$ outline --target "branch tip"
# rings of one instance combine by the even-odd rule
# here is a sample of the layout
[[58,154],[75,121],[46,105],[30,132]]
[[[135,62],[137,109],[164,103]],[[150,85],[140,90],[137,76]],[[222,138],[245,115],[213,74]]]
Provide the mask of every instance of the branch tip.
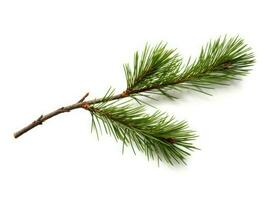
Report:
[[88,91],[78,102],[79,103],[83,102],[87,97],[88,97],[89,93]]

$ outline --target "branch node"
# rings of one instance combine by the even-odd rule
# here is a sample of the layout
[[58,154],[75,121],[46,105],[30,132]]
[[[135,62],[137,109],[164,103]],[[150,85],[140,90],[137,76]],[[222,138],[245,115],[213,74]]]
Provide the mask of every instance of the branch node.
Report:
[[232,63],[225,63],[223,64],[224,68],[225,69],[229,69],[233,67],[231,64]]
[[42,114],[37,120],[32,123],[36,123],[40,125],[42,124],[42,120],[43,116]]
[[128,97],[130,92],[129,90],[126,90],[121,93],[121,97]]
[[164,140],[172,144],[175,144],[176,142],[176,138],[165,138]]
[[80,106],[84,109],[89,110],[90,104],[91,103],[86,103],[88,102],[84,103]]

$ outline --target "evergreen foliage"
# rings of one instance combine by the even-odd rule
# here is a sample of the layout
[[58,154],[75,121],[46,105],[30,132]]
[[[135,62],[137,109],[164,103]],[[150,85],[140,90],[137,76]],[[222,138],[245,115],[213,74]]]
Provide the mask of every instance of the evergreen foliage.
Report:
[[[162,42],[153,47],[147,44],[142,52],[143,53],[135,52],[133,64],[125,64],[124,68],[127,86],[123,93],[115,95],[114,90],[110,88],[102,98],[86,101],[87,94],[76,103],[65,107],[62,107],[46,115],[42,115],[30,124],[14,134],[16,138],[47,120],[59,114],[80,108],[84,108],[90,112],[92,117],[92,130],[96,130],[98,137],[100,132],[104,131],[123,143],[123,152],[125,146],[130,146],[135,153],[137,149],[145,153],[148,158],[164,161],[170,164],[183,163],[193,150],[197,149],[192,143],[196,136],[188,127],[187,123],[184,120],[179,122],[172,117],[165,113],[157,111],[152,114],[147,114],[144,104],[148,104],[140,97],[147,97],[152,99],[154,95],[161,95],[173,99],[177,99],[176,95],[172,95],[172,91],[181,91],[184,89],[189,89],[208,94],[210,89],[217,85],[228,85],[234,80],[238,80],[243,76],[247,75],[255,61],[254,56],[251,50],[240,37],[229,37],[225,36],[209,42],[206,46],[202,47],[198,58],[190,59],[185,63],[182,57],[177,53],[175,49],[168,48],[167,44]],[[136,100],[139,104],[132,101]]]
[[216,85],[228,85],[231,80],[236,80],[245,75],[250,71],[249,67],[253,65],[255,61],[250,47],[248,47],[240,37],[227,38],[226,36],[210,42],[204,47],[202,47],[199,57],[193,60],[190,58],[187,63],[183,63],[182,59],[175,49],[168,49],[166,44],[160,43],[152,49],[148,44],[141,55],[137,52],[135,53],[134,60],[134,66],[133,70],[127,63],[124,67],[127,83],[127,92],[131,94],[154,93],[164,95],[174,100],[174,96],[170,95],[168,91],[173,90],[190,89],[201,92],[206,93],[206,90],[211,89]]
[[[158,111],[151,115],[146,114],[144,105],[139,105],[131,104],[130,101],[115,101],[112,102],[106,101],[96,104],[88,106],[92,116],[92,128],[98,133],[104,130],[107,133],[114,136],[117,140],[121,140],[123,143],[123,151],[125,146],[130,145],[135,153],[135,147],[139,150],[145,153],[148,158],[157,158],[158,160],[166,161],[172,164],[181,162],[185,163],[186,156],[190,155],[191,150],[195,149],[191,142],[195,137],[192,131],[188,130],[187,123],[184,121],[179,122],[166,114]],[[106,96],[105,98],[110,98],[110,96]]]
[[[202,47],[199,57],[193,60],[190,58],[187,63],[184,63],[182,57],[173,49],[167,48],[167,44],[162,42],[153,47],[147,44],[142,53],[135,52],[132,67],[128,64],[123,65],[126,77],[127,88],[122,97],[131,97],[139,102],[143,102],[137,97],[144,96],[152,99],[152,94],[157,94],[165,96],[171,99],[177,98],[169,92],[175,90],[190,89],[207,94],[209,89],[213,89],[215,85],[227,85],[233,80],[238,80],[242,76],[246,75],[255,61],[251,48],[247,46],[241,38],[237,37],[229,38],[226,36],[210,42],[204,47]],[[186,121],[178,122],[172,117],[158,111],[151,115],[145,114],[145,110],[143,105],[136,106],[126,102],[118,104],[119,100],[115,100],[113,90],[110,89],[105,96],[101,103],[92,105],[89,108],[93,118],[92,124],[98,132],[97,123],[101,129],[101,124],[107,133],[111,134],[118,140],[123,141],[123,147],[129,144],[134,149],[134,145],[139,150],[144,152],[148,158],[156,158],[171,164],[185,162],[186,157],[196,148],[192,143],[196,136],[189,130]]]

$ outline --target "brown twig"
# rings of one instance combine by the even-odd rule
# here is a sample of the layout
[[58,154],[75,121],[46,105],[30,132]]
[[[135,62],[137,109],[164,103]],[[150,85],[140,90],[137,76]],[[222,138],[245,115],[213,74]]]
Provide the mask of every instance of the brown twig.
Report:
[[[91,100],[89,101],[84,101],[85,99],[89,94],[90,93],[87,93],[76,103],[68,106],[62,107],[51,112],[45,115],[42,115],[37,119],[31,123],[20,130],[14,133],[14,137],[17,138],[24,134],[25,133],[39,125],[40,125],[47,120],[53,117],[62,113],[69,112],[69,111],[77,109],[82,108],[86,109],[86,105],[89,105],[99,103],[103,101],[103,98]],[[119,94],[111,97],[110,100],[114,100],[119,99],[126,97],[121,94]]]

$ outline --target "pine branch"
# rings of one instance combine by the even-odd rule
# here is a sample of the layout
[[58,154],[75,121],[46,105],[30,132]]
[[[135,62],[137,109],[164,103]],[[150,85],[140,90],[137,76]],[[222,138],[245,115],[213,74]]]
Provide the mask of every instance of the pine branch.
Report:
[[103,131],[103,128],[107,134],[112,134],[117,140],[121,140],[123,144],[123,150],[124,152],[124,147],[130,145],[135,153],[135,147],[139,150],[145,153],[148,158],[156,159],[167,162],[173,165],[175,163],[185,163],[185,159],[193,149],[196,149],[191,142],[196,137],[191,131],[187,129],[187,124],[185,121],[179,122],[175,121],[174,118],[158,111],[151,115],[145,114],[144,106],[134,106],[126,102],[117,104],[115,101],[114,103],[104,103],[92,105],[88,108],[91,113],[93,129],[98,133]]
[[[165,45],[159,45],[152,50],[147,55],[146,50],[144,50],[140,59],[139,56],[135,56],[134,62],[136,67],[133,70],[129,68],[129,65],[125,65],[125,71],[127,83],[127,94],[136,94],[149,93],[155,90],[158,94],[166,96],[172,99],[175,97],[168,94],[169,90],[191,89],[200,92],[207,93],[203,90],[213,89],[214,85],[228,85],[233,80],[238,80],[242,76],[246,75],[250,71],[249,67],[255,63],[254,56],[249,47],[238,37],[228,39],[226,36],[210,42],[206,46],[202,48],[201,52],[198,58],[191,62],[191,58],[186,64],[182,64],[181,59],[178,54],[174,54],[175,50],[167,50]],[[159,63],[154,67],[151,63]],[[160,56],[155,56],[158,51]],[[138,77],[144,77],[139,80]],[[134,84],[135,80],[137,80],[136,84]]]
[[231,38],[225,37],[210,42],[202,48],[198,58],[184,64],[180,56],[175,49],[168,49],[166,43],[160,43],[152,49],[148,44],[140,55],[137,51],[134,56],[133,70],[128,64],[124,65],[127,87],[125,91],[119,94],[115,95],[114,90],[110,88],[102,98],[90,100],[86,100],[89,94],[86,94],[77,102],[68,106],[62,107],[50,113],[43,115],[13,135],[17,138],[37,126],[42,124],[47,120],[59,114],[82,108],[89,111],[92,116],[92,129],[96,130],[97,134],[103,130],[117,139],[123,141],[123,147],[130,145],[134,151],[134,147],[146,154],[148,158],[157,158],[158,160],[165,161],[171,164],[183,162],[184,164],[186,158],[195,147],[191,142],[196,136],[188,129],[186,121],[178,122],[172,117],[158,111],[151,115],[145,114],[145,109],[143,105],[133,105],[127,102],[122,102],[121,99],[130,97],[131,100],[135,100],[141,104],[147,104],[138,97],[147,97],[152,99],[154,94],[162,95],[172,99],[177,98],[169,92],[176,90],[189,89],[208,94],[208,90],[213,89],[215,85],[226,85],[230,84],[232,80],[238,80],[249,72],[250,68],[255,62],[253,53],[243,40],[238,37]]

